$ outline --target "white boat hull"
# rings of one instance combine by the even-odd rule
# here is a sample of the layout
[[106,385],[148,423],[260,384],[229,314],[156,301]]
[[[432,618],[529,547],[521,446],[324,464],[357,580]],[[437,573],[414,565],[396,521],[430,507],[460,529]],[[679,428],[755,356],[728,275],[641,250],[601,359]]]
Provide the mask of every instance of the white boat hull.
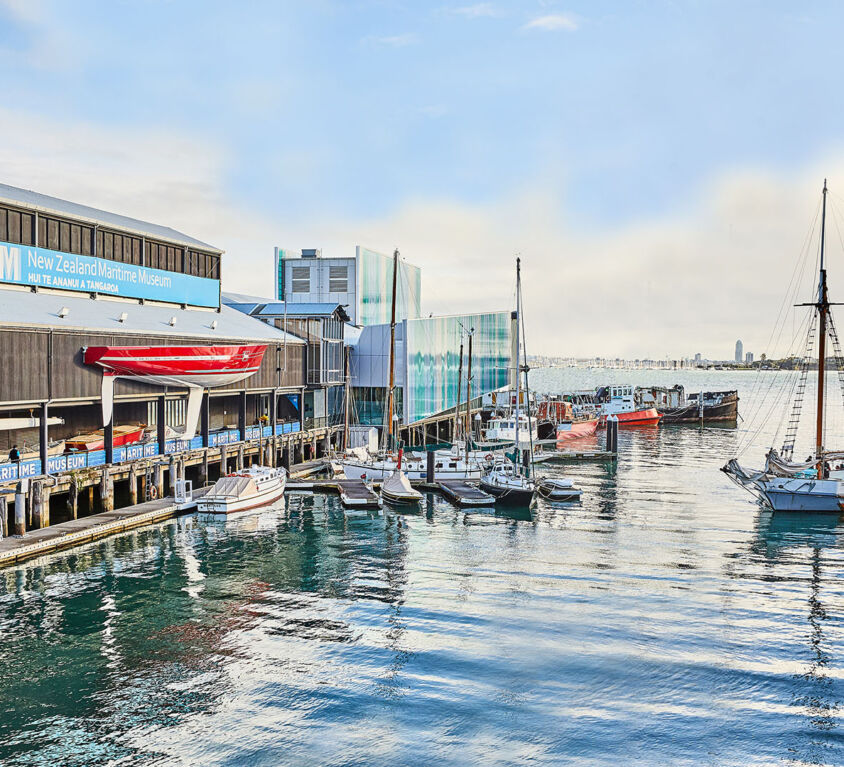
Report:
[[207,495],[197,500],[197,509],[199,513],[206,514],[231,516],[271,504],[283,496],[286,482],[281,478],[278,482],[267,486],[258,493],[238,498],[219,496]]
[[757,485],[765,501],[776,511],[829,512],[839,512],[844,510],[844,484],[835,479],[823,480],[800,478],[784,478],[759,482]]
[[[345,476],[349,479],[362,479],[366,481],[382,482],[391,476],[396,467],[394,463],[390,462],[361,463],[344,461],[339,461],[340,465]],[[480,479],[482,472],[481,466],[473,466],[469,468],[435,468],[434,478],[438,480],[443,479]],[[427,465],[409,467],[404,463],[402,468],[408,479],[424,481],[427,476]]]

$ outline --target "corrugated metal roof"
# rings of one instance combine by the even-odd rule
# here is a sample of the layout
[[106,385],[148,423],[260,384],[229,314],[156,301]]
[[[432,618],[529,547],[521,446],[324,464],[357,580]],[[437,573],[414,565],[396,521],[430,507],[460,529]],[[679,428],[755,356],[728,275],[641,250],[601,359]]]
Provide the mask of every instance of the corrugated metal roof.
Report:
[[147,237],[169,241],[218,253],[224,253],[221,249],[191,237],[171,228],[113,213],[32,191],[0,183],[0,201],[26,208],[31,208],[61,216],[67,216],[106,226],[124,230]]
[[288,302],[285,309],[285,303],[281,302],[274,302],[265,305],[257,312],[258,316],[282,316],[286,313],[289,316],[329,316],[339,309],[343,310],[341,305],[334,303],[308,303],[296,304]]
[[[0,291],[0,327],[26,327],[85,330],[114,333],[139,333],[160,335],[198,337],[214,340],[266,340],[274,342],[302,343],[301,339],[255,318],[224,305],[219,312],[192,308],[184,309],[173,306],[162,306],[114,300],[103,297],[95,299],[66,292],[60,294],[41,291],[36,293],[26,290],[7,289]],[[62,308],[68,308],[65,318],[58,316]],[[127,315],[123,322],[118,320],[123,312]],[[177,322],[171,326],[170,321],[174,316]],[[216,328],[210,327],[216,321]]]
[[282,317],[286,314],[290,317],[306,317],[329,316],[339,309],[341,313],[341,318],[349,318],[341,304],[327,302],[323,303],[299,303],[287,302],[286,309],[284,302],[242,294],[223,292],[222,297],[223,303],[245,313],[251,314],[255,316],[265,316]]

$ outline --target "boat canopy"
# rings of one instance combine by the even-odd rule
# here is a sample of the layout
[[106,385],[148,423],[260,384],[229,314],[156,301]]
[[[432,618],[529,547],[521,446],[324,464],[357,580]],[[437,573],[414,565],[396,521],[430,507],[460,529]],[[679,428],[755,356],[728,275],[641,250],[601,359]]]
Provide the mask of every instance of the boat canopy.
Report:
[[208,497],[217,497],[221,496],[238,498],[244,496],[257,494],[257,488],[253,479],[245,476],[227,476],[219,479],[208,494]]

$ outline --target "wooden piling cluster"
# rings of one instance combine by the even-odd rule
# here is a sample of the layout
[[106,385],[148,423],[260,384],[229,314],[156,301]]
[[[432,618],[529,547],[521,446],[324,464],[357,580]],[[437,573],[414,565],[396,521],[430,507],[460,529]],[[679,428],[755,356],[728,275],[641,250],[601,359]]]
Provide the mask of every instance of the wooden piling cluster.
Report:
[[[220,474],[229,473],[233,462],[239,470],[254,463],[289,468],[295,454],[304,462],[306,444],[313,458],[318,456],[317,445],[326,456],[341,427],[328,427],[257,440],[145,458],[134,461],[20,480],[0,487],[0,537],[25,535],[27,531],[45,528],[51,525],[50,502],[51,496],[66,495],[67,516],[73,521],[79,518],[80,498],[87,489],[87,513],[113,511],[115,507],[115,483],[126,481],[128,485],[128,501],[131,506],[174,493],[176,479],[184,476],[187,467],[197,467],[200,481],[195,487],[200,487],[210,481],[211,466],[218,464]],[[11,505],[13,517],[9,519]]]

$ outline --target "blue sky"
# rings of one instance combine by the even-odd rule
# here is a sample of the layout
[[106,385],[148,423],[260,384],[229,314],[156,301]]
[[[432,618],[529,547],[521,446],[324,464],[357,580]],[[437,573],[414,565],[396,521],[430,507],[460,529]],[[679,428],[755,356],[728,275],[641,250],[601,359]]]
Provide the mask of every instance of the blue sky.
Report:
[[[152,134],[171,147],[167,166],[161,168],[162,209],[193,235],[220,242],[234,259],[270,258],[273,245],[327,245],[352,250],[358,236],[385,250],[397,244],[428,272],[442,267],[435,241],[416,237],[426,226],[459,227],[450,212],[465,211],[459,252],[471,247],[473,226],[483,230],[476,256],[510,270],[513,247],[542,263],[542,274],[562,262],[562,244],[595,254],[610,244],[622,263],[625,249],[612,237],[686,224],[692,237],[713,205],[711,191],[747,174],[793,185],[841,157],[840,40],[844,9],[837,3],[717,2],[328,2],[29,2],[0,0],[0,47],[8,132],[35,124],[33,137],[49,130],[96,134],[103,151],[95,160],[101,180],[87,179],[87,195],[143,209],[119,211],[140,216],[159,212],[152,203],[119,196],[136,174],[153,174],[160,158],[122,157]],[[244,234],[242,222],[215,223],[212,234],[195,230],[205,222],[180,213],[181,190],[170,189],[184,157],[183,181],[207,160],[212,167],[197,175],[209,199],[259,218],[261,236]],[[45,159],[36,176],[44,192],[67,193],[62,164],[71,152],[32,144],[31,153]],[[662,355],[660,345],[640,340],[654,329],[645,324],[639,339],[620,340],[616,349],[604,332],[599,352]],[[457,311],[460,292],[440,294],[441,275],[426,272],[425,301],[436,311]],[[711,349],[685,348],[685,339],[665,340],[665,354],[716,353],[723,328],[714,325],[693,339],[698,347],[711,337]],[[509,301],[510,285],[497,290],[491,282],[482,287],[498,304]],[[802,231],[815,199],[794,213],[796,229]],[[758,301],[775,311],[779,294],[770,286]],[[234,269],[232,288],[256,287]],[[790,267],[800,241],[782,253]],[[726,324],[756,321],[749,315],[725,318]],[[554,351],[551,335],[541,337],[543,350]],[[448,225],[429,211],[448,209]],[[527,229],[525,211],[542,213]],[[12,172],[8,182],[33,186]],[[97,151],[76,141],[76,153]]]

